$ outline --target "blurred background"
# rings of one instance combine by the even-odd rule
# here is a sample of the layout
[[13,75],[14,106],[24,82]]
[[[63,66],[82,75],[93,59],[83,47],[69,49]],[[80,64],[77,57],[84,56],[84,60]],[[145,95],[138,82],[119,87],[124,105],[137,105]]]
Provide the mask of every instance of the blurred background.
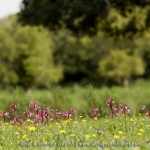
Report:
[[[67,0],[63,1],[43,0],[23,0],[17,3],[17,9],[7,16],[5,14],[1,16],[0,23],[0,86],[1,90],[0,99],[1,102],[6,101],[15,101],[24,105],[35,98],[40,100],[43,105],[45,104],[55,106],[61,109],[68,109],[70,105],[77,107],[81,113],[88,111],[88,108],[92,106],[102,108],[102,105],[105,105],[105,101],[110,95],[119,102],[128,102],[133,111],[137,109],[138,111],[143,103],[149,105],[150,91],[150,15],[150,1],[148,0],[97,0]],[[4,10],[10,10],[13,6],[8,2]],[[5,104],[1,104],[2,108],[6,108]],[[84,104],[85,110],[82,109]]]

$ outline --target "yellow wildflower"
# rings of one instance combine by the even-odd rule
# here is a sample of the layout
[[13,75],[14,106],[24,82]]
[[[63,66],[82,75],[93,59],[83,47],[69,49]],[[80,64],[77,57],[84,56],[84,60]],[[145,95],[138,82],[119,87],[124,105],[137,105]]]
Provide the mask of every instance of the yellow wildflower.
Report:
[[29,125],[28,130],[33,131],[37,130],[36,129],[36,127],[34,126],[30,126]]
[[144,132],[144,130],[143,129],[139,129],[139,132]]
[[96,137],[96,134],[92,134],[93,137]]
[[141,135],[141,133],[137,133],[137,135]]
[[118,135],[114,135],[114,139],[118,139],[120,137]]
[[132,123],[134,121],[132,117],[130,120]]
[[87,121],[83,119],[82,122],[86,122]]
[[14,133],[18,135],[19,133],[20,132],[16,132]]
[[92,118],[95,120],[98,120],[98,118],[96,117]]
[[75,134],[70,134],[71,137],[75,137]]
[[25,139],[27,136],[25,133],[22,137],[22,139]]
[[121,131],[117,132],[120,134],[123,134],[123,132]]
[[85,136],[86,139],[90,138],[90,136],[91,135],[87,134]]
[[60,130],[60,132],[61,134],[65,134],[67,132],[64,130]]

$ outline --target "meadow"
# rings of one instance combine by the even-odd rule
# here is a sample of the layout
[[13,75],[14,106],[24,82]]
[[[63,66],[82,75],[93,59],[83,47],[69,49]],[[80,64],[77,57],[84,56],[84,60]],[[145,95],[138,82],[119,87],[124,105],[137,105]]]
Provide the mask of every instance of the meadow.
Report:
[[110,88],[106,87],[96,88],[91,86],[83,87],[76,85],[72,87],[63,87],[58,86],[45,90],[31,90],[25,91],[20,88],[13,89],[9,91],[4,90],[0,90],[0,113],[1,119],[0,126],[0,149],[70,149],[120,149],[142,150],[150,149],[150,107],[149,103],[150,93],[150,81],[139,80],[130,85],[128,90],[121,87],[114,86]]

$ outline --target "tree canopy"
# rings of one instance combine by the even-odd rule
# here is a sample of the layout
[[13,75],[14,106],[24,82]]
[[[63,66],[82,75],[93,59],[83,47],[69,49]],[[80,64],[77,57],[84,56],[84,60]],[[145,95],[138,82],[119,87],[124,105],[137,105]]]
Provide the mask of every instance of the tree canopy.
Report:
[[57,83],[62,77],[62,67],[54,64],[52,53],[53,48],[53,44],[50,39],[50,33],[42,27],[28,27],[30,26],[23,27],[19,24],[16,21],[16,16],[12,16],[1,21],[0,26],[0,41],[1,39],[0,48],[0,53],[1,51],[0,60],[0,82],[3,84],[18,84],[23,86],[26,87],[34,85],[39,86],[48,86],[52,83]]
[[99,63],[99,70],[100,74],[107,78],[111,79],[119,83],[123,83],[123,82],[128,80],[131,79],[132,76],[137,75],[142,75],[144,72],[144,66],[143,62],[139,56],[133,55],[132,56],[127,53],[127,49],[126,51],[120,50],[112,50],[108,56]]
[[[125,0],[127,1],[121,0],[92,0],[94,1],[88,0],[67,0],[63,1],[57,0],[56,1],[50,0],[42,0],[44,1],[36,0],[22,0],[21,10],[19,14],[19,19],[23,24],[34,25],[43,25],[51,30],[59,29],[60,27],[64,26],[74,32],[74,34],[80,35],[81,34],[92,34],[90,35],[96,34],[98,29],[97,25],[100,20],[105,20],[102,27],[109,33],[113,34],[115,32],[127,32],[131,31],[136,32],[137,28],[142,28],[141,27],[141,23],[137,23],[136,20],[142,19],[140,13],[144,13],[148,16],[144,20],[144,24],[149,27],[150,21],[150,9],[142,11],[143,8],[149,6],[150,2],[147,0]],[[119,20],[119,24],[117,27],[118,22]],[[112,24],[114,24],[113,27],[112,28]],[[139,21],[142,22],[142,20]]]

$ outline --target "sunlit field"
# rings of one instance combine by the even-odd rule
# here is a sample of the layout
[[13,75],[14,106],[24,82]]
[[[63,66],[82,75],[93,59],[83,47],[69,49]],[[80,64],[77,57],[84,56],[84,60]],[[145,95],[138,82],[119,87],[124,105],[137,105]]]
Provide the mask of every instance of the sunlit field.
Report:
[[20,89],[13,90],[9,93],[5,91],[0,97],[1,101],[1,108],[0,114],[1,118],[0,125],[0,149],[80,149],[122,149],[141,150],[150,149],[150,120],[149,97],[148,82],[140,81],[140,80],[131,86],[129,90],[125,90],[124,88],[117,87],[107,88],[105,87],[98,89],[89,86],[85,88],[81,87],[67,88],[56,87],[50,90],[36,91],[28,91],[26,92]]

